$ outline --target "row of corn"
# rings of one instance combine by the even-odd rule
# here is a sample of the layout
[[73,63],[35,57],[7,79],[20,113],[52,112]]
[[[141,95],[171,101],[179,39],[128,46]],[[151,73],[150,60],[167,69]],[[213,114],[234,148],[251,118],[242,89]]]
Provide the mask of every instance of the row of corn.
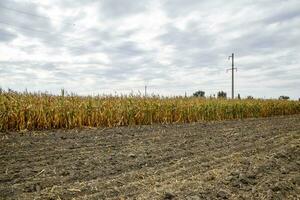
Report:
[[0,92],[0,131],[21,130],[38,130],[62,128],[99,127],[107,127],[131,125],[142,125],[160,123],[185,123],[203,121],[217,120],[240,119],[252,117],[266,117],[280,115],[300,114],[300,101],[273,100],[238,100],[212,99],[175,97],[171,98],[163,97],[154,97],[126,96],[119,97],[109,96],[84,97],[73,95],[69,96],[63,95],[59,96],[43,94],[22,93],[10,92]]

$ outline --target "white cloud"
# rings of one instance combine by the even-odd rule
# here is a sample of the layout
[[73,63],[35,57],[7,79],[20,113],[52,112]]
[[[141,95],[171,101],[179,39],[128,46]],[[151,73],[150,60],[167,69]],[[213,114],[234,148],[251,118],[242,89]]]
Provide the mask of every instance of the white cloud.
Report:
[[298,0],[229,1],[167,0],[159,1],[107,0],[103,1],[59,0],[52,1],[22,0],[2,0],[0,6],[0,87],[24,90],[23,89],[58,92],[62,88],[81,94],[111,93],[118,92],[126,93],[142,91],[147,83],[149,92],[167,95],[178,95],[191,94],[197,89],[205,90],[208,95],[224,89],[230,95],[230,74],[225,71],[231,65],[227,58],[232,52],[236,52],[236,63],[238,70],[236,77],[236,92],[244,96],[251,95],[261,97],[277,97],[281,95],[288,95],[298,99],[300,91],[300,59],[297,53],[300,49],[300,4]]

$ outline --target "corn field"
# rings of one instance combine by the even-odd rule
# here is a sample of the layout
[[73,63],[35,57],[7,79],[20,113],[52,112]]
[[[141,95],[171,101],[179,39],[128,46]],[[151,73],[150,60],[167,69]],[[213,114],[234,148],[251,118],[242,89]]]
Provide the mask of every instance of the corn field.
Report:
[[85,127],[111,127],[116,126],[160,124],[197,122],[202,121],[221,120],[240,119],[254,117],[266,117],[278,115],[283,115],[300,114],[300,101],[271,100],[238,100],[212,99],[175,97],[171,98],[165,97],[159,97],[123,96],[119,97],[113,96],[99,96],[93,97],[89,96],[85,97],[74,95],[63,95],[58,96],[40,93],[22,93],[1,91],[0,96],[0,131],[25,130],[40,130],[61,128],[66,129]]

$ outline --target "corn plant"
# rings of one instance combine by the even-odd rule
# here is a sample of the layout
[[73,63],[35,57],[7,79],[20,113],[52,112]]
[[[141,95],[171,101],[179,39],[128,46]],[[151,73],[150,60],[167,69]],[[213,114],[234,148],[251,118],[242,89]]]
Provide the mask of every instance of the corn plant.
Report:
[[54,129],[61,128],[66,129],[86,127],[105,127],[154,124],[185,123],[204,121],[240,119],[254,117],[267,117],[279,115],[283,115],[300,114],[300,102],[288,100],[255,100],[257,99],[244,100],[209,99],[192,97],[187,98],[181,97],[173,97],[173,98],[154,96],[145,98],[140,96],[94,96],[96,97],[86,96],[68,95],[64,90],[60,96],[38,93],[27,93],[7,92],[1,90],[0,97],[0,131],[23,130],[35,130]]

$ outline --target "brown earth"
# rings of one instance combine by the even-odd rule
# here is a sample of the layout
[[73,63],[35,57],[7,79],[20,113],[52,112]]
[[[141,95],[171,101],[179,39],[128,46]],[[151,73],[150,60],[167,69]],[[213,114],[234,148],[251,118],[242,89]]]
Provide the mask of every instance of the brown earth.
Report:
[[300,115],[291,116],[230,121],[173,125],[161,125],[99,129],[61,130],[17,133],[0,133],[0,199],[169,199],[185,199],[189,200],[206,199],[299,199],[300,195]]

